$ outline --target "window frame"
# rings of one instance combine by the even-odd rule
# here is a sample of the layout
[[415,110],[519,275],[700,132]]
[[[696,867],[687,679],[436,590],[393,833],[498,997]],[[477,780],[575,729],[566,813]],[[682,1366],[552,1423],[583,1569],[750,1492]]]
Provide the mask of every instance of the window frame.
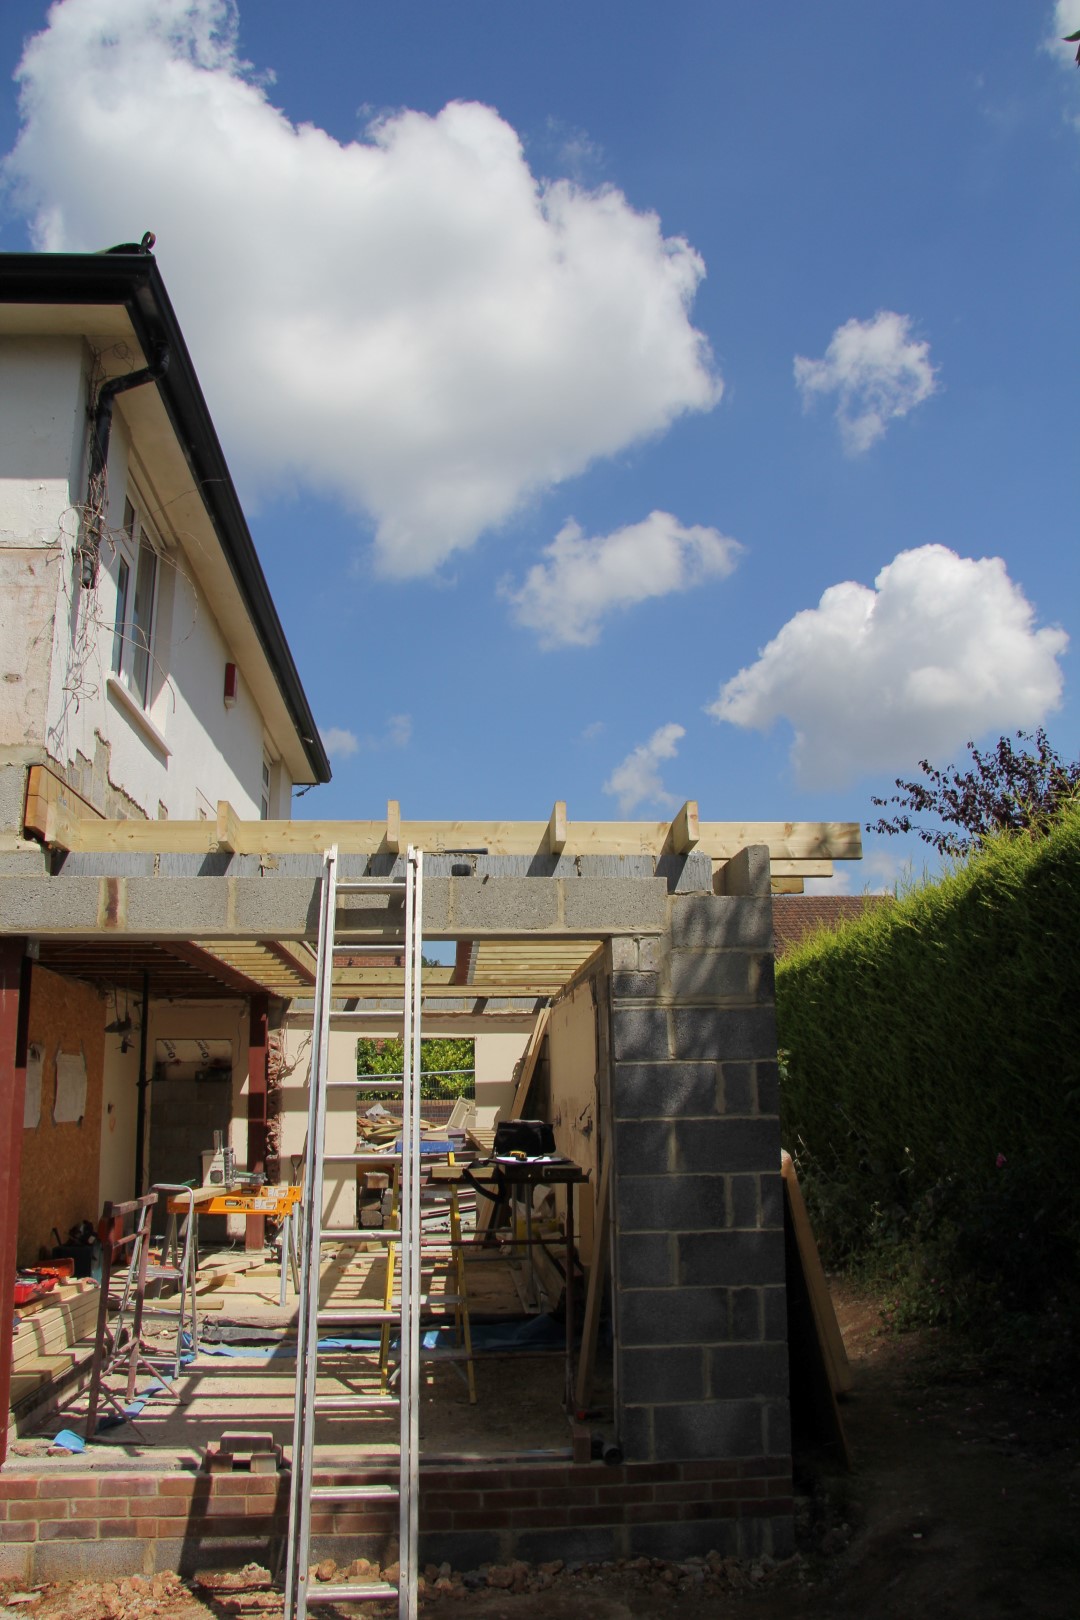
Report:
[[[145,714],[150,715],[154,707],[158,609],[163,546],[145,516],[145,508],[135,488],[129,485],[124,502],[124,520],[120,532],[114,536],[116,559],[116,600],[113,623],[110,673],[121,685],[127,698]],[[149,576],[149,603],[139,601],[147,595],[147,572]],[[139,621],[141,617],[147,621],[145,630]]]
[[274,771],[274,761],[268,751],[264,746],[260,782],[260,820],[271,820],[270,812],[273,807]]

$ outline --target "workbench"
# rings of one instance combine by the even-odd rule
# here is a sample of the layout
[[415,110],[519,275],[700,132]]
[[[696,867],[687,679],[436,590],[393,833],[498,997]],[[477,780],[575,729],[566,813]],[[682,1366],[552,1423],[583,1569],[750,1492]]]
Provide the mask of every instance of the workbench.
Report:
[[500,1157],[470,1166],[456,1162],[431,1166],[432,1183],[460,1182],[492,1184],[495,1192],[495,1208],[482,1241],[486,1244],[496,1242],[496,1224],[503,1210],[508,1210],[516,1191],[525,1189],[526,1229],[525,1241],[532,1266],[532,1244],[544,1241],[534,1237],[532,1230],[532,1192],[536,1186],[563,1186],[566,1192],[565,1237],[565,1264],[560,1269],[553,1256],[548,1256],[562,1273],[565,1290],[566,1366],[566,1405],[569,1412],[575,1408],[574,1354],[575,1348],[575,1279],[577,1260],[575,1241],[574,1188],[587,1182],[590,1173],[573,1161],[553,1156],[535,1159]]
[[230,1215],[270,1217],[281,1222],[281,1260],[280,1305],[286,1304],[288,1278],[290,1271],[295,1289],[299,1294],[300,1281],[297,1224],[302,1196],[301,1187],[282,1184],[262,1188],[257,1191],[225,1192],[215,1187],[193,1188],[193,1201],[185,1194],[170,1196],[166,1205],[168,1217],[164,1250],[166,1256],[178,1250],[177,1220],[190,1215],[196,1225],[192,1237],[198,1264],[198,1223],[200,1215]]

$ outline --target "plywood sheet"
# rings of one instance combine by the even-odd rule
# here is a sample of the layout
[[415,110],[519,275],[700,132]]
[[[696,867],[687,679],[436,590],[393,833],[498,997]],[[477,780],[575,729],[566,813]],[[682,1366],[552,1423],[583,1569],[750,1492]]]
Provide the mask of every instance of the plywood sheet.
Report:
[[[43,1049],[40,1117],[36,1128],[24,1129],[19,1221],[18,1262],[23,1265],[35,1263],[43,1252],[51,1253],[54,1225],[65,1238],[70,1228],[82,1219],[98,1222],[98,1189],[105,1040],[105,1005],[92,987],[62,978],[35,964],[32,975],[28,1042]],[[57,1054],[78,1054],[85,1065],[86,1093],[79,1120],[57,1122],[55,1118]]]

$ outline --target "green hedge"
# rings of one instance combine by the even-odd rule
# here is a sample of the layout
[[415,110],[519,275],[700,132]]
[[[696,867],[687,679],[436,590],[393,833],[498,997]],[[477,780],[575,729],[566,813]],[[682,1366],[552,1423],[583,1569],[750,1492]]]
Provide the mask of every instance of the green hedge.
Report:
[[922,1249],[929,1270],[944,1272],[961,1296],[954,1314],[979,1317],[980,1297],[1005,1290],[1001,1303],[1028,1311],[1080,1283],[1080,810],[1072,810],[1044,838],[1002,837],[949,875],[833,933],[818,934],[778,965],[777,999],[780,1042],[785,1054],[782,1112],[785,1142],[799,1162],[822,1244],[834,1259],[863,1256],[881,1243],[905,1242]]

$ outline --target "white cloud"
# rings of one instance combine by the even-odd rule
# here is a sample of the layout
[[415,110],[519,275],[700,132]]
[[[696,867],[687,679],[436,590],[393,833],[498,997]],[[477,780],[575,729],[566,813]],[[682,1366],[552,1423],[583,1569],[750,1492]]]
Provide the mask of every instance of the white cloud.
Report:
[[656,214],[637,212],[615,188],[593,190],[532,175],[516,132],[489,107],[454,102],[435,116],[403,109],[373,122],[362,140],[343,144],[318,127],[290,123],[236,53],[235,9],[225,0],[61,0],[27,47],[19,71],[23,125],[5,168],[43,249],[96,249],[156,230],[158,255],[216,417],[240,473],[251,482],[295,481],[337,496],[375,521],[377,566],[397,577],[420,575],[510,516],[529,496],[580,473],[589,463],[666,429],[682,412],[710,409],[722,392],[706,342],[688,316],[705,265],[685,239],[665,237]]
[[845,451],[853,455],[862,453],[883,436],[890,421],[903,416],[937,390],[936,373],[930,361],[928,342],[910,339],[911,317],[881,310],[869,322],[851,319],[835,330],[823,359],[811,360],[798,355],[794,362],[794,378],[808,409],[819,396],[837,395],[836,415]]
[[379,735],[368,733],[360,736],[348,729],[336,727],[320,728],[320,734],[328,755],[341,758],[352,756],[361,750],[375,752],[385,749],[403,749],[411,742],[413,727],[412,717],[407,713],[388,715],[383,733]]
[[532,566],[518,591],[504,583],[499,590],[512,602],[518,622],[538,632],[541,646],[549,649],[560,645],[591,645],[599,639],[602,618],[616,610],[625,609],[645,600],[689,589],[711,577],[724,577],[733,570],[739,545],[713,528],[683,525],[668,512],[654,511],[644,520],[600,537],[587,537],[574,519],[567,522],[544,552],[545,561]]
[[666,791],[658,768],[659,762],[676,757],[678,743],[685,734],[685,728],[677,723],[669,723],[657,729],[645,744],[639,745],[617,766],[603,786],[603,791],[617,798],[620,813],[626,817],[641,802],[652,802],[667,806],[675,804],[673,796]]
[[726,682],[708,711],[717,719],[765,731],[779,718],[787,719],[796,733],[791,757],[800,784],[814,788],[844,785],[861,773],[909,769],[923,757],[943,763],[970,738],[1039,725],[1060,700],[1063,680],[1059,662],[1069,639],[1060,628],[1034,628],[1034,610],[999,558],[965,559],[939,544],[902,552],[878,574],[873,590],[850,580],[826,589],[817,607],[797,613],[765,648],[757,661]]
[[1065,37],[1080,30],[1080,0],[1055,0],[1043,46],[1064,66],[1078,72],[1076,63],[1077,43],[1065,44]]
[[338,727],[320,728],[320,733],[325,750],[330,758],[347,758],[357,753],[360,746],[359,740],[353,732],[347,729]]

